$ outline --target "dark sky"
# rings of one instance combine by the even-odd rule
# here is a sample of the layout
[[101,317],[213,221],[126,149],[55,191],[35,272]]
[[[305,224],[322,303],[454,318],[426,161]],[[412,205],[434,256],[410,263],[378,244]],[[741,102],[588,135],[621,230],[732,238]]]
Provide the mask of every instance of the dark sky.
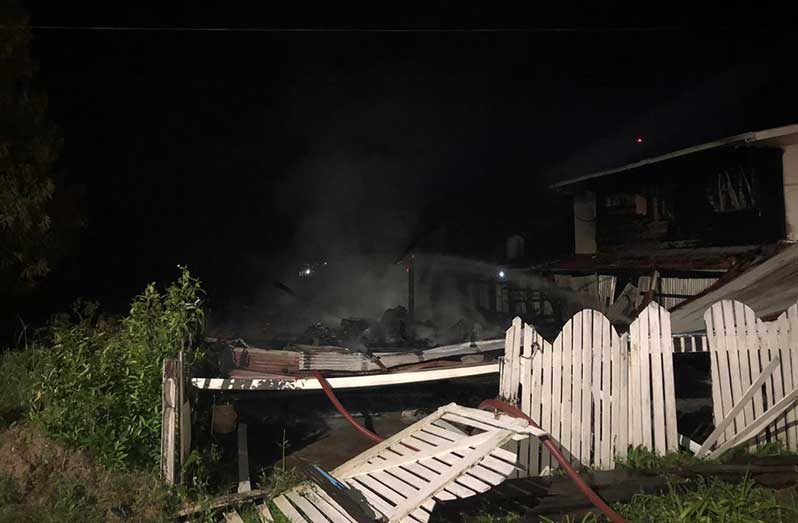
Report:
[[[381,263],[397,255],[422,231],[437,223],[461,224],[475,245],[494,243],[509,231],[551,237],[552,215],[567,225],[569,209],[545,190],[552,172],[588,170],[676,145],[688,145],[753,128],[795,122],[795,72],[785,59],[794,39],[776,15],[726,7],[721,11],[696,13],[675,7],[652,14],[610,9],[545,12],[534,18],[440,2],[414,14],[308,7],[210,9],[179,2],[162,8],[80,8],[29,1],[33,26],[365,28],[502,27],[569,28],[565,31],[457,32],[216,32],[35,29],[34,54],[40,64],[40,80],[50,96],[51,114],[64,135],[63,167],[69,184],[85,186],[88,224],[77,251],[56,277],[65,296],[80,293],[109,300],[126,299],[148,281],[172,278],[176,263],[190,264],[216,294],[244,292],[293,272],[299,260],[359,254]],[[645,135],[645,149],[634,144],[636,135]]]

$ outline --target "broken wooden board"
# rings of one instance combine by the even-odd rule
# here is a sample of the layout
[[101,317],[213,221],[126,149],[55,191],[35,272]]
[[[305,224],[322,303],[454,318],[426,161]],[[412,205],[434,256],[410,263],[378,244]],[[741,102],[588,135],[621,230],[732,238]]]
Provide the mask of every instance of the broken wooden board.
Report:
[[[383,517],[390,521],[427,522],[436,502],[473,496],[503,482],[516,468],[515,455],[502,449],[502,445],[515,438],[523,439],[533,435],[544,436],[545,432],[530,426],[526,421],[503,414],[492,414],[485,411],[449,404],[350,460],[329,474],[329,482],[338,486],[341,493],[373,512],[375,519]],[[292,523],[324,521],[354,522],[360,520],[347,511],[316,485],[311,483],[302,485],[275,499],[275,504]],[[464,430],[449,430],[452,425],[472,431],[470,435]]]

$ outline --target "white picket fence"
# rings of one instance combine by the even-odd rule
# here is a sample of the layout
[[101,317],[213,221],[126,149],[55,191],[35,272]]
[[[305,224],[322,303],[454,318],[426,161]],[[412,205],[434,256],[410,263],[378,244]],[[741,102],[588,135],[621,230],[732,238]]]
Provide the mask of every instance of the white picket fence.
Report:
[[[567,322],[553,343],[549,343],[530,325],[525,325],[516,317],[506,336],[506,349],[500,381],[500,396],[506,401],[517,404],[559,443],[563,452],[574,463],[601,469],[614,468],[616,458],[625,458],[629,445],[640,446],[663,453],[677,449],[676,417],[670,322],[668,311],[652,302],[631,325],[629,335],[620,336],[607,318],[599,311],[587,309],[577,313]],[[531,476],[549,474],[557,465],[537,440],[519,443],[517,451],[520,462]]]
[[710,456],[717,455],[730,447],[750,441],[752,445],[778,441],[788,450],[798,451],[798,408],[794,405],[798,397],[798,304],[792,306],[774,321],[762,322],[751,308],[738,301],[724,300],[712,305],[704,314],[711,358],[712,386],[715,431],[704,443],[697,454],[706,455],[717,442],[717,446]]

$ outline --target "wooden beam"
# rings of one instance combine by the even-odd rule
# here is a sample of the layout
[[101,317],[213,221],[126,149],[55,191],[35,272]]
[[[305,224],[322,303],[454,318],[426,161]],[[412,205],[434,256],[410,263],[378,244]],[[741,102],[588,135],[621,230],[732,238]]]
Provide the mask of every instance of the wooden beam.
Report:
[[239,421],[237,435],[238,459],[238,492],[241,493],[251,491],[250,473],[249,469],[248,450],[247,424]]

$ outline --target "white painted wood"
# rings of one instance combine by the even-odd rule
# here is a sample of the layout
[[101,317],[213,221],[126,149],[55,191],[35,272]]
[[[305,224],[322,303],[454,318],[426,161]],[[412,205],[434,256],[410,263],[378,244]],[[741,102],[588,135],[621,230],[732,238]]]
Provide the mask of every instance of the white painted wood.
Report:
[[355,523],[355,520],[344,511],[341,507],[316,485],[311,484],[302,490],[302,494],[312,503],[333,523]]
[[174,485],[176,477],[175,463],[176,457],[176,421],[177,388],[175,378],[175,362],[171,359],[165,359],[163,363],[162,400],[161,458],[161,477],[166,484]]
[[[611,422],[611,412],[610,405],[612,389],[611,386],[611,349],[612,345],[617,345],[618,341],[616,333],[607,319],[595,311],[594,313],[603,324],[603,333],[601,349],[602,379],[600,390],[602,391],[601,404],[601,444],[599,465],[603,469],[610,469],[614,467],[614,461],[611,448],[612,436],[610,432]],[[596,427],[596,431],[600,427]]]
[[585,351],[590,349],[584,346],[583,339],[583,329],[584,321],[582,316],[575,316],[569,321],[571,332],[572,343],[571,370],[572,401],[571,406],[571,442],[569,448],[576,462],[583,463],[589,462],[589,451],[586,457],[583,450],[583,439],[584,423],[590,424],[590,419],[583,419],[582,409],[583,393],[583,359]]
[[592,446],[593,408],[594,404],[592,391],[593,387],[593,365],[592,348],[594,344],[594,315],[581,315],[581,334],[582,338],[581,361],[581,386],[580,390],[581,402],[579,417],[581,421],[580,450],[580,459],[582,464],[587,465],[592,464]]
[[518,317],[514,317],[512,324],[513,333],[512,340],[512,357],[510,379],[511,386],[507,397],[509,402],[514,405],[519,404],[518,392],[520,381],[520,362],[521,348],[522,326],[522,320]]
[[671,321],[670,313],[666,308],[658,306],[660,321],[662,357],[662,366],[664,389],[666,432],[667,441],[666,446],[668,452],[674,452],[678,451],[678,418],[676,406],[675,381],[673,361],[674,355],[674,350]]
[[313,504],[296,490],[288,490],[285,495],[292,503],[300,511],[308,518],[315,523],[316,522],[323,522],[327,519],[322,512]]
[[483,340],[431,348],[416,352],[375,352],[374,355],[385,368],[391,368],[403,365],[468,354],[477,354],[494,351],[501,350],[503,346],[503,340],[499,339]]
[[591,312],[593,331],[593,343],[589,350],[591,351],[592,367],[592,381],[590,395],[592,403],[593,416],[591,425],[592,437],[592,455],[590,463],[594,464],[597,468],[601,468],[601,394],[602,364],[601,360],[602,356],[601,347],[604,341],[606,335],[604,322],[602,321],[603,315],[595,314]]
[[[262,523],[274,523],[274,520],[267,503],[264,503],[256,507],[257,513],[261,522]],[[337,521],[333,520],[333,523],[351,523],[348,521]]]
[[630,350],[629,358],[630,368],[629,388],[628,393],[629,415],[629,443],[631,447],[636,447],[642,444],[642,403],[640,400],[640,352],[639,341],[640,337],[639,328],[639,322],[633,322],[630,326],[629,334]]
[[786,410],[793,407],[794,403],[798,400],[798,388],[783,397],[778,402],[768,409],[762,417],[754,422],[751,426],[746,428],[729,441],[720,446],[708,456],[710,459],[714,459],[733,446],[743,443],[758,433],[774,420],[783,415]]
[[[528,415],[537,422],[539,426],[542,426],[542,416],[541,397],[543,386],[542,379],[543,369],[542,371],[543,352],[545,345],[544,340],[535,332],[537,347],[532,356],[531,395],[531,403]],[[537,438],[530,438],[530,458],[528,466],[527,475],[534,476],[539,475],[541,467],[542,453],[547,452],[540,442]]]
[[628,334],[625,332],[619,341],[618,351],[620,356],[618,388],[614,389],[613,404],[618,406],[618,413],[617,432],[613,431],[617,436],[617,441],[615,453],[616,458],[625,459],[627,455],[630,436],[629,429],[629,368],[629,349]]
[[[553,371],[553,347],[546,345],[543,350],[542,369],[542,386],[541,395],[542,417],[538,425],[545,430],[552,431],[552,411]],[[557,466],[549,452],[544,450],[542,454],[541,473],[547,473]]]
[[762,385],[778,367],[780,363],[780,359],[777,355],[766,367],[748,388],[724,419],[718,424],[710,435],[704,442],[696,454],[697,458],[705,455],[725,430],[735,419],[739,412],[750,405],[750,401],[755,394],[761,393],[761,389]]
[[662,362],[662,355],[659,317],[658,310],[648,306],[639,317],[647,318],[649,326],[649,343],[651,363],[652,406],[653,426],[653,448],[659,455],[664,455],[667,450],[665,432],[665,410]]
[[223,516],[226,523],[245,523],[241,517],[234,508],[233,510],[224,513]]
[[[520,364],[520,387],[521,393],[520,404],[521,410],[525,413],[531,413],[531,390],[530,388],[532,380],[532,329],[530,325],[525,324],[523,330],[523,335],[522,354]],[[523,467],[528,469],[530,461],[530,453],[533,448],[533,444],[538,442],[538,438],[529,438],[528,440],[519,443],[519,451],[518,458],[519,462]],[[521,476],[521,471],[515,470],[512,477],[517,477]],[[533,452],[537,452],[536,447]]]
[[564,325],[560,335],[562,340],[562,395],[560,419],[561,432],[559,440],[562,449],[566,450],[565,455],[571,459],[573,445],[571,439],[572,417],[572,377],[573,373],[572,358],[572,332],[573,318]]
[[[733,311],[733,306],[731,301],[725,300],[721,302],[722,318],[726,348],[728,354],[729,364],[730,380],[732,392],[732,407],[743,394],[742,389],[740,355],[737,346],[736,328]],[[737,431],[741,430],[746,424],[744,412],[740,411],[735,420]]]
[[237,435],[238,465],[238,493],[251,491],[251,485],[249,468],[248,449],[247,424],[239,421]]
[[[551,417],[551,425],[550,432],[556,445],[562,450],[562,445],[558,444],[562,434],[562,367],[563,345],[563,337],[561,332],[553,344],[552,357],[552,393],[551,400],[552,404]],[[555,466],[554,461],[551,466]]]
[[650,336],[647,311],[650,309],[646,308],[639,318],[639,331],[640,337],[639,341],[640,349],[640,384],[639,401],[641,401],[641,423],[642,445],[648,449],[653,449],[652,427],[651,376]]
[[[384,374],[379,374],[333,377],[327,380],[334,389],[338,390],[364,388],[464,378],[499,373],[499,363],[485,363],[481,364],[413,371],[400,371]],[[288,392],[300,390],[321,390],[321,386],[315,378],[210,378],[198,377],[191,380],[192,386],[202,390],[231,390],[276,391]]]
[[308,523],[307,521],[297,510],[283,494],[273,500],[274,504],[291,523]]

